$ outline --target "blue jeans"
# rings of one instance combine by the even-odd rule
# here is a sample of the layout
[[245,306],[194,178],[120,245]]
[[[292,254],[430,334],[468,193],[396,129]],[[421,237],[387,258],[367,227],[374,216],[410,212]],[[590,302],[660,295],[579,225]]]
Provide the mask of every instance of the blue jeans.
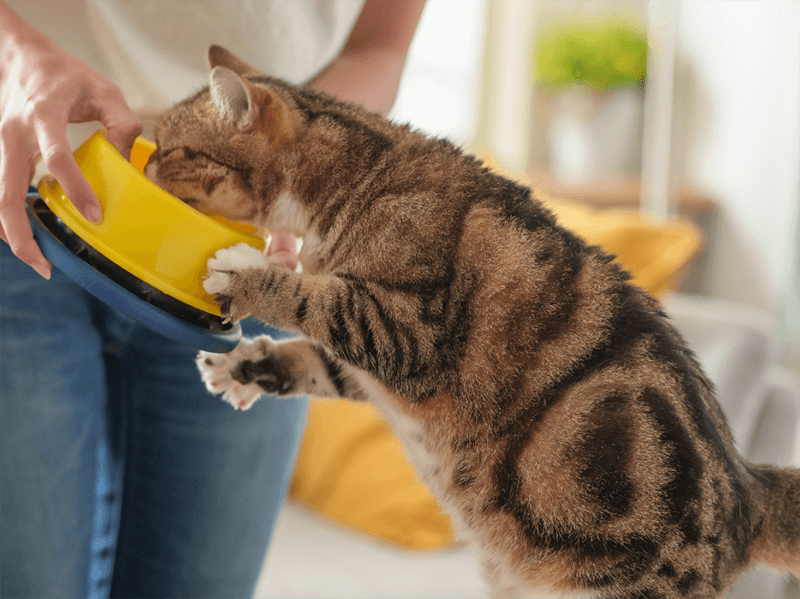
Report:
[[[193,360],[196,351],[161,337],[95,299],[55,269],[47,282],[13,256],[8,247],[0,241],[0,596],[5,597],[227,597],[242,599],[252,595],[291,472],[307,409],[307,400],[260,400],[247,412],[236,411],[203,388]],[[265,331],[259,323],[244,323],[246,335]]]

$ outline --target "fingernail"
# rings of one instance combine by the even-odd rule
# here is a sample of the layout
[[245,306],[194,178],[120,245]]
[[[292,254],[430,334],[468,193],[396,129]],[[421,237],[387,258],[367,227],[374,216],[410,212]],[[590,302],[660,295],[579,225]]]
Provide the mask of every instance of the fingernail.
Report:
[[38,274],[47,280],[51,279],[51,266],[41,263],[33,263],[32,267]]
[[95,205],[90,205],[86,210],[87,219],[96,224],[102,220],[102,213],[99,207]]

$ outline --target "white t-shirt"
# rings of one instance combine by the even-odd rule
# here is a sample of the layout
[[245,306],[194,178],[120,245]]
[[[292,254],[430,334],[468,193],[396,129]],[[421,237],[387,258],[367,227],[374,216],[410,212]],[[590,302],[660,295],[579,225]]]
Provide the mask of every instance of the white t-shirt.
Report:
[[305,82],[322,70],[341,50],[363,6],[362,0],[7,0],[10,7],[24,20],[47,35],[66,51],[80,59],[121,88],[128,104],[136,113],[146,117],[162,112],[207,84],[206,51],[211,44],[221,44],[259,71],[297,83]]

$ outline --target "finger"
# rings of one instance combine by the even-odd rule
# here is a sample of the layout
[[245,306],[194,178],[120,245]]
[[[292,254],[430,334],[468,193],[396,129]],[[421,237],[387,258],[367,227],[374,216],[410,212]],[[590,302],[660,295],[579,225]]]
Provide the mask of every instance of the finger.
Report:
[[284,265],[293,270],[297,267],[297,241],[293,234],[278,232],[272,234],[270,245],[267,252],[268,257],[281,261]]
[[[13,216],[9,219],[0,217],[0,238],[9,245],[15,256],[35,270],[39,275],[48,280],[51,278],[52,265],[43,255],[32,234],[27,217],[20,222],[15,220]],[[8,224],[9,230],[18,233],[15,235],[6,235],[4,228]]]
[[100,204],[92,189],[80,170],[74,158],[66,136],[66,127],[54,126],[51,122],[45,123],[39,122],[37,126],[37,137],[43,160],[51,173],[58,181],[69,199],[82,215],[90,221],[96,223],[100,221],[102,217]]
[[51,274],[51,264],[44,256],[34,239],[25,209],[24,199],[26,195],[28,171],[30,167],[23,158],[18,158],[12,153],[2,151],[0,163],[0,238],[8,244],[15,256],[30,266],[45,279],[49,279]]
[[114,85],[98,104],[99,116],[100,120],[106,128],[109,140],[123,156],[126,160],[130,161],[131,151],[136,139],[142,132],[143,128],[141,122],[125,102],[122,92]]
[[130,161],[132,149],[136,139],[142,132],[143,128],[141,122],[136,118],[135,114],[128,110],[129,114],[128,120],[117,121],[109,119],[100,121],[107,127],[109,141],[113,144],[126,160]]

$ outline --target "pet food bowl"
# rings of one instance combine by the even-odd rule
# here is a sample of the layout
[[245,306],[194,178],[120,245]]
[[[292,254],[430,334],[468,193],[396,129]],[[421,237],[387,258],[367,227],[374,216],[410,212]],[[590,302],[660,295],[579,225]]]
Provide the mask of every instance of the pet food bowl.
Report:
[[219,249],[243,242],[263,250],[265,241],[255,228],[218,217],[209,217],[188,206],[147,179],[142,172],[156,145],[142,138],[136,139],[129,164],[108,140],[105,131],[98,131],[74,152],[79,167],[97,196],[102,208],[103,218],[98,225],[86,220],[72,204],[57,181],[51,176],[44,176],[39,185],[38,194],[29,193],[27,208],[35,237],[46,257],[60,270],[95,296],[167,337],[212,352],[231,351],[241,336],[241,326],[222,322],[219,308],[201,286],[208,259]]

